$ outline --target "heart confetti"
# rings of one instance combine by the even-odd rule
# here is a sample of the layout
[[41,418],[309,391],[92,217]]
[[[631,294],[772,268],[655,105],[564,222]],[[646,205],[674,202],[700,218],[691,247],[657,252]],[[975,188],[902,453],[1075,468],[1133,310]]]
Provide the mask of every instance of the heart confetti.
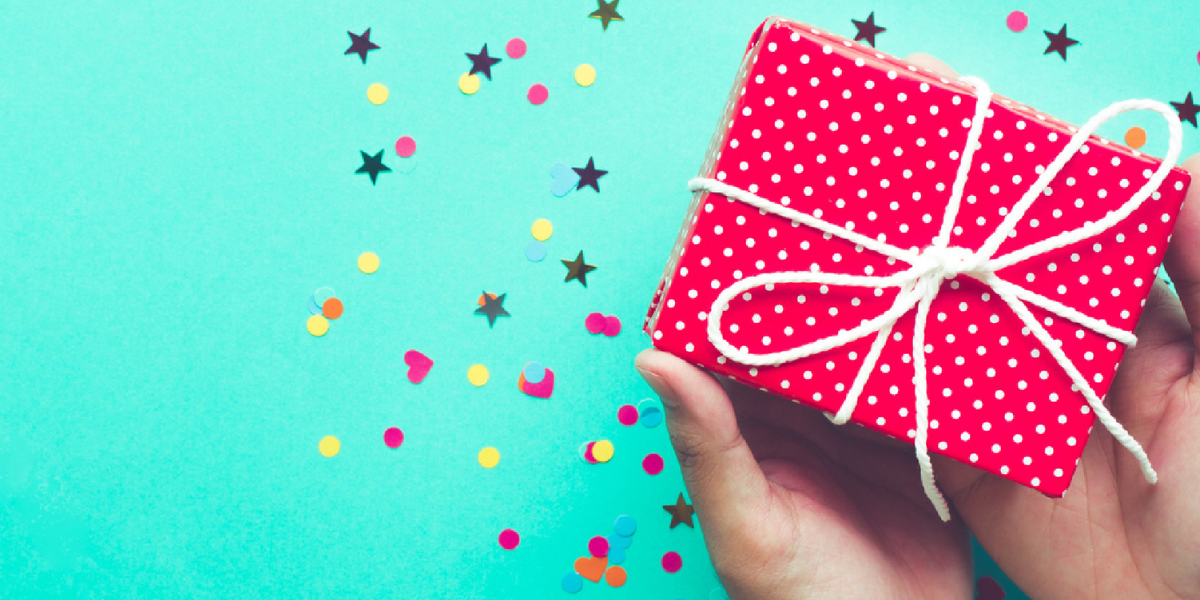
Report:
[[408,350],[404,356],[404,361],[409,367],[407,376],[410,382],[417,384],[421,383],[429,372],[433,365],[433,361],[428,357],[420,352],[415,350]]

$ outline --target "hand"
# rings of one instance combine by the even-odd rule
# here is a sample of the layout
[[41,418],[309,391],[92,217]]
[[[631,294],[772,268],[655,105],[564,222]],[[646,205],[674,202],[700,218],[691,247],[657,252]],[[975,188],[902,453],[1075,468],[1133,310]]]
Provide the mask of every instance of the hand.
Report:
[[[966,526],[1010,578],[1033,598],[1200,598],[1200,380],[1195,359],[1200,336],[1200,154],[1184,162],[1194,179],[1165,260],[1180,297],[1157,282],[1138,325],[1139,346],[1129,351],[1106,398],[1114,415],[1145,448],[1160,476],[1157,486],[1146,484],[1135,460],[1101,426],[1094,429],[1065,498],[1057,499],[949,459],[933,456],[939,484],[957,514],[951,523],[941,523],[923,492],[911,446],[854,425],[835,427],[817,411],[709,375],[676,357],[651,349],[640,354],[635,365],[664,402],[672,441],[717,573],[733,599],[972,598],[973,571]],[[943,63],[923,54],[907,59],[948,76],[957,75]]]

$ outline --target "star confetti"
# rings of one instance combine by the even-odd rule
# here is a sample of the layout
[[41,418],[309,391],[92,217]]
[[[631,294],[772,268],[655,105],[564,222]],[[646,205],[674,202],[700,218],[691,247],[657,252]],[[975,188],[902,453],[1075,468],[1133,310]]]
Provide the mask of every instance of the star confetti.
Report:
[[857,30],[855,41],[860,41],[865,39],[874,48],[876,44],[875,36],[886,31],[886,28],[880,27],[875,24],[874,17],[874,12],[871,12],[867,19],[863,21],[852,19],[852,22]]
[[672,529],[681,524],[685,524],[690,527],[694,528],[693,518],[694,508],[686,502],[682,493],[680,493],[675,504],[669,505],[663,505],[663,508],[672,515],[670,527]]
[[358,54],[363,64],[367,62],[367,53],[370,51],[380,49],[380,47],[370,41],[371,28],[367,28],[362,35],[357,35],[347,30],[347,32],[352,42],[351,47],[345,51],[344,55],[354,54]]
[[1197,115],[1200,111],[1200,106],[1193,101],[1193,95],[1190,91],[1183,102],[1173,102],[1169,103],[1177,110],[1181,121],[1187,121],[1195,127],[1198,127]]
[[490,82],[491,78],[491,67],[502,60],[498,58],[493,58],[488,55],[487,44],[484,44],[482,49],[479,54],[466,53],[472,64],[469,75],[473,75],[477,73],[482,73]]
[[1052,52],[1057,52],[1065,62],[1067,59],[1067,49],[1072,46],[1080,44],[1080,42],[1067,36],[1067,26],[1064,24],[1058,33],[1052,33],[1046,29],[1044,33],[1051,42],[1043,54],[1048,54]]
[[369,174],[372,184],[376,184],[377,175],[382,172],[391,172],[390,168],[383,164],[382,157],[384,150],[381,150],[373,156],[369,155],[365,151],[360,151],[363,161],[363,165],[354,173],[358,174],[365,173]]
[[586,274],[592,271],[597,270],[597,266],[585,264],[583,251],[580,251],[576,259],[572,261],[561,259],[561,261],[568,270],[568,273],[563,282],[568,282],[574,279],[579,281],[585,287],[587,287]]
[[489,327],[493,327],[497,317],[502,316],[512,316],[509,312],[503,308],[503,303],[506,297],[506,294],[495,295],[484,292],[481,298],[483,304],[473,313],[486,315],[489,323]]
[[603,0],[597,0],[598,6],[597,10],[589,14],[589,18],[597,18],[602,20],[602,29],[606,31],[608,26],[611,21],[625,21],[617,12],[617,6],[620,0],[614,0],[610,3],[607,3]]
[[589,186],[599,193],[598,179],[609,172],[605,170],[595,169],[593,157],[589,157],[589,162],[585,167],[581,168],[572,167],[573,171],[578,174],[579,180],[576,186],[576,190],[580,190],[585,186]]

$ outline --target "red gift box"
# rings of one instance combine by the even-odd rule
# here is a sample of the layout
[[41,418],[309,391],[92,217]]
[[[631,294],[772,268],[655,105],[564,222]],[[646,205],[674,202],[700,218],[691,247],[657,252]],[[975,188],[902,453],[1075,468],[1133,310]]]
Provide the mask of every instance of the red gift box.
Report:
[[[851,421],[917,445],[947,456],[1058,497],[1066,491],[1093,424],[1120,361],[1150,289],[1190,179],[1185,170],[1173,168],[1183,132],[1173,111],[1149,100],[1113,108],[1080,129],[990,91],[979,80],[952,81],[836,35],[773,16],[754,33],[694,189],[694,198],[645,322],[655,346],[715,372],[835,414],[859,379],[861,390]],[[1167,162],[1088,134],[1113,112],[1147,107],[1166,116],[1173,137]],[[786,352],[832,337],[849,335],[902,308],[893,325],[799,357]],[[918,380],[927,387],[927,426],[918,420]],[[932,294],[923,329],[915,328],[921,295]],[[1035,329],[1015,311],[1013,295],[1037,325]],[[859,375],[878,337],[878,359]],[[1095,394],[1091,405],[1077,382],[1085,380]],[[969,163],[964,156],[971,134],[977,141]],[[923,353],[914,352],[913,337],[923,332]],[[915,377],[923,357],[925,378]]]

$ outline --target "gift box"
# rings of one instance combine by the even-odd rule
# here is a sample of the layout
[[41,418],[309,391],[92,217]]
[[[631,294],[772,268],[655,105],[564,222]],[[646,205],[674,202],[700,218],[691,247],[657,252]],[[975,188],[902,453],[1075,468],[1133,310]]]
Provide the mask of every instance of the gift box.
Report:
[[[1182,131],[1173,112],[1161,108],[1173,138],[1167,163],[1093,135],[1072,125],[990,91],[978,80],[954,81],[828,32],[773,16],[755,30],[703,165],[693,199],[644,324],[656,347],[738,381],[835,414],[859,383],[850,421],[1058,497],[1066,490],[1153,283],[1189,181],[1186,171],[1173,167]],[[841,343],[796,357],[788,351],[837,338]],[[884,328],[877,319],[901,308],[903,315]],[[918,309],[926,291],[932,294],[923,316]],[[1078,382],[1085,381],[1094,395],[1092,404]]]

